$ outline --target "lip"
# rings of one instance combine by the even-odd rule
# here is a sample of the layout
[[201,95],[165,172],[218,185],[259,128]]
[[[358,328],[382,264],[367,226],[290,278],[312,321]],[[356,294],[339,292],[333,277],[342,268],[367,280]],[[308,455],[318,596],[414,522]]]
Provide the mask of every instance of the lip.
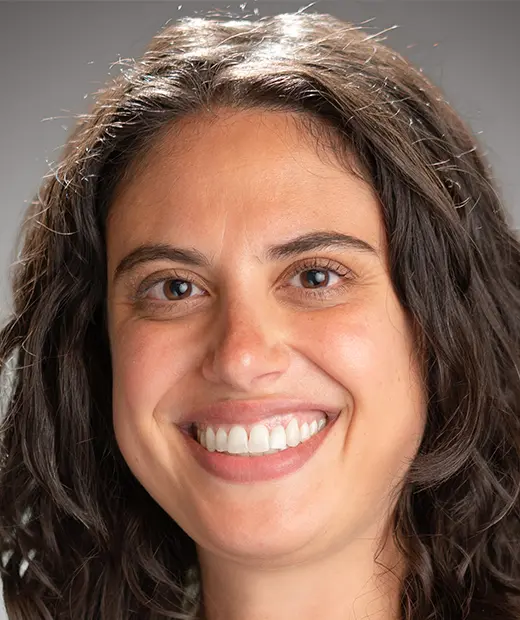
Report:
[[199,465],[208,473],[225,481],[242,484],[248,484],[278,479],[293,473],[300,469],[312,458],[328,435],[340,415],[336,415],[334,419],[329,421],[323,429],[312,437],[293,448],[289,448],[273,454],[261,456],[238,456],[217,452],[211,452],[206,449],[193,438],[189,432],[181,429],[181,434],[185,441],[188,449]]
[[339,409],[326,404],[294,399],[280,399],[266,398],[257,400],[232,400],[220,401],[200,409],[187,412],[178,422],[178,426],[187,427],[194,423],[249,424],[256,422],[274,415],[298,412],[310,412],[315,411],[325,413],[329,419],[335,419],[339,413]]

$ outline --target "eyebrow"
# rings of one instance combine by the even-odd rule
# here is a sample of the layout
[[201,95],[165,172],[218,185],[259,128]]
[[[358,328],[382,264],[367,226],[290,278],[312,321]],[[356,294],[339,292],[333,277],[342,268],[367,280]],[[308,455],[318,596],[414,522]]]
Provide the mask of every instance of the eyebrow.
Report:
[[[313,250],[347,249],[379,256],[377,250],[367,242],[357,237],[334,231],[323,231],[304,234],[288,241],[270,246],[265,252],[265,256],[268,261],[285,260]],[[211,266],[211,262],[204,254],[194,249],[175,247],[168,244],[144,244],[134,249],[120,261],[114,272],[114,282],[140,264],[160,260],[166,260],[181,263],[188,265],[207,268]]]

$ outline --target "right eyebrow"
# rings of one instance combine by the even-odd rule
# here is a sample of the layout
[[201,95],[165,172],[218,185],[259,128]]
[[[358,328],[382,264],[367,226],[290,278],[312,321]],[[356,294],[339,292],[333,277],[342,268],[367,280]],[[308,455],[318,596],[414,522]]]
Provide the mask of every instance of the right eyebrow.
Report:
[[160,260],[167,260],[200,267],[209,267],[211,262],[201,253],[194,249],[188,249],[175,247],[168,244],[146,244],[137,247],[124,257],[119,263],[114,273],[114,283],[127,273],[134,269],[138,264]]

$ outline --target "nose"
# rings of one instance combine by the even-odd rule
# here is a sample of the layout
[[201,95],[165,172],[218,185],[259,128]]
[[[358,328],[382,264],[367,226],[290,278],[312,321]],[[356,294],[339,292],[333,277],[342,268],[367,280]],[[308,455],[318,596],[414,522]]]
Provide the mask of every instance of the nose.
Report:
[[236,391],[249,392],[264,388],[274,382],[285,373],[289,365],[289,350],[283,340],[283,327],[277,319],[277,313],[272,309],[251,303],[242,303],[227,308],[215,326],[215,336],[203,361],[202,372],[205,379],[216,384],[224,384]]

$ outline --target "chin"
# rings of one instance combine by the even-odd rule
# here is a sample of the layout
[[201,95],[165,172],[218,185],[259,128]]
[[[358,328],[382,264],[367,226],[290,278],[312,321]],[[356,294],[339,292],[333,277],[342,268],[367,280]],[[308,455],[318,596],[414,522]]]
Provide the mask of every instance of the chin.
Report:
[[216,518],[204,527],[204,536],[194,537],[198,546],[213,553],[240,560],[258,561],[267,560],[271,566],[278,560],[281,564],[289,559],[293,561],[306,555],[324,541],[322,532],[327,530],[325,515],[321,521],[316,514],[310,519],[303,509],[297,513],[288,509],[281,512],[272,509],[270,517],[266,518],[265,509],[263,513],[264,518],[260,518],[254,510],[248,514],[243,511],[221,522],[223,526],[219,527]]

